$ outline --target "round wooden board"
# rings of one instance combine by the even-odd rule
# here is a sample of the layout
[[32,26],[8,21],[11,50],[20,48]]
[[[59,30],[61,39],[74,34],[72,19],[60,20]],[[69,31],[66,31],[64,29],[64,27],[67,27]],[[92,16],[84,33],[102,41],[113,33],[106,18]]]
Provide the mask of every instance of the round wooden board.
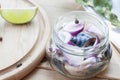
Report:
[[39,34],[40,27],[39,26],[37,16],[39,15],[37,15],[32,22],[27,24],[21,25],[13,25],[9,23],[8,23],[4,20],[1,18],[0,19],[0,38],[1,36],[3,40],[0,43],[0,63],[3,63],[1,64],[0,65],[0,70],[2,70],[7,67],[13,64],[19,60],[27,54],[31,49],[34,45],[36,41]]
[[[14,25],[7,22],[1,17],[0,18],[0,38],[1,36],[3,40],[0,43],[0,64],[1,62],[0,67],[0,71],[6,68],[15,63],[27,54],[31,49],[34,45],[38,37],[40,28],[39,25],[37,17],[40,17],[37,15],[32,22],[22,25]],[[3,5],[1,6],[5,7],[7,6]],[[8,1],[5,2],[4,0],[4,3],[7,3]],[[16,1],[11,1],[14,2]]]
[[[44,11],[44,9],[39,6],[38,12],[36,16],[32,21],[32,22],[22,25],[15,25],[8,23],[1,18],[0,19],[1,24],[0,25],[0,36],[4,37],[2,42],[0,42],[0,54],[0,80],[18,80],[22,78],[34,69],[40,62],[44,56],[45,54],[45,50],[46,44],[50,36],[51,32],[50,24],[46,14]],[[28,3],[27,2],[31,3],[27,0],[24,2]],[[17,1],[19,0],[14,0],[14,2]]]

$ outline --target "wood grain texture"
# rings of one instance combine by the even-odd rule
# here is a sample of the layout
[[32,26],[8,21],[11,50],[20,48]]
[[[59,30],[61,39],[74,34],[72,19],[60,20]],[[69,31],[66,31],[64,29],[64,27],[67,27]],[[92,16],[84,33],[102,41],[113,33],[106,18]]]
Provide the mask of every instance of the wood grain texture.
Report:
[[[71,79],[67,78],[60,74],[54,71],[43,69],[35,69],[30,75],[23,79],[21,80],[73,80],[75,79]],[[96,78],[88,79],[86,80],[118,80],[116,79],[110,79],[104,78],[100,78],[94,77]]]
[[[0,37],[4,38],[3,39],[0,43],[0,63],[3,63],[1,64],[0,65],[0,70],[2,70],[10,66],[11,65],[12,65],[18,61],[26,55],[32,48],[36,42],[37,39],[39,34],[40,29],[37,17],[39,16],[37,15],[32,22],[26,24],[20,25],[14,25],[5,21],[1,16],[0,19]],[[5,4],[6,2],[8,7],[9,3],[15,2],[17,1],[13,0],[15,1],[11,0],[12,1],[8,0],[10,1],[5,0],[7,1],[2,1],[0,2],[2,5],[0,6],[4,7],[6,6]],[[14,5],[15,8],[18,5]],[[23,5],[25,4],[21,4],[21,6]],[[18,4],[17,2],[16,4]]]
[[[1,43],[0,41],[0,63],[3,63],[1,64],[0,65],[0,70],[1,70],[13,64],[19,60],[23,57],[31,50],[35,43],[37,39],[39,32],[39,27],[37,25],[33,27],[34,26],[29,24],[25,26],[20,26],[6,25],[2,25],[3,27],[1,29],[1,36],[3,39]],[[37,24],[33,22],[32,22],[31,24]]]

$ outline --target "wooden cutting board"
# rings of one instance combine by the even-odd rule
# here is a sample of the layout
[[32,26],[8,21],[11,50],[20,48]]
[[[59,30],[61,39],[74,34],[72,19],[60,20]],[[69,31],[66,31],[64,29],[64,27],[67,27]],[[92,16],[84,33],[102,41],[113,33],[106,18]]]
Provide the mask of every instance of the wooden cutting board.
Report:
[[[0,16],[0,37],[4,38],[3,39],[0,43],[0,80],[4,80],[2,79],[9,80],[17,80],[22,78],[23,77],[35,68],[42,59],[44,57],[45,51],[45,46],[49,37],[50,37],[51,31],[50,25],[46,13],[45,13],[43,8],[39,6],[39,8],[37,14],[33,20],[29,23],[21,25],[15,25],[7,22],[2,18]],[[19,0],[0,0],[1,6],[3,7],[12,8],[21,7],[19,8],[25,7],[29,7],[34,6],[33,4],[26,0],[27,1]]]
[[7,67],[13,64],[17,61],[19,60],[27,54],[32,48],[36,42],[37,39],[39,34],[40,28],[38,25],[40,24],[38,22],[37,24],[37,19],[38,15],[37,15],[34,20],[30,23],[23,25],[14,25],[7,22],[0,17],[0,38],[1,36],[3,40],[0,43],[0,63],[3,63],[1,64],[0,65],[0,70],[2,70]]

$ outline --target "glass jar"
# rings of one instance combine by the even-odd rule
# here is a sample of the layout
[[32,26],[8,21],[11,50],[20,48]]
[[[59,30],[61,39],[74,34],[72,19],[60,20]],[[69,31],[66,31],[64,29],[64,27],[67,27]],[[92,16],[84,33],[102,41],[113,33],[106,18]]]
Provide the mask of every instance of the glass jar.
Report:
[[[112,55],[112,51],[108,40],[109,36],[108,28],[107,26],[102,19],[98,18],[97,17],[97,16],[87,12],[81,11],[73,11],[62,16],[58,19],[54,27],[52,36],[48,43],[46,50],[49,62],[53,69],[66,76],[71,78],[80,79],[84,79],[93,77],[97,74],[106,69],[110,61]],[[85,36],[87,33],[96,38],[93,38],[97,40],[95,40],[94,45],[91,46],[91,44],[86,46],[81,46],[75,45],[68,41],[72,41],[73,37],[74,37],[79,34],[82,34],[82,32]],[[74,29],[70,28],[70,26],[80,25],[83,24],[81,30],[80,28],[79,32],[75,31],[74,33]],[[88,40],[87,44],[92,41],[91,36]],[[82,37],[79,37],[79,39],[82,39]],[[68,26],[67,29],[66,31],[66,26]],[[73,30],[73,34],[72,32]],[[62,39],[61,37],[62,35]],[[84,40],[83,42],[85,42]],[[81,24],[78,24],[79,23]],[[71,34],[68,34],[69,33]]]

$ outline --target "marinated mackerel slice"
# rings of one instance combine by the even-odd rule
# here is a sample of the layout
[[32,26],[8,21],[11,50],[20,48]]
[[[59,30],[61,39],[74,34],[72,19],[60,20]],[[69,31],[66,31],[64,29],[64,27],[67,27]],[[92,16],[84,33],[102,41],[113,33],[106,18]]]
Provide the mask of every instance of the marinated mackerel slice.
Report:
[[83,32],[79,33],[76,37],[75,35],[71,40],[71,42],[72,42],[78,46],[81,47],[86,47],[93,46],[97,45],[100,41],[98,37],[94,34],[87,32]]

